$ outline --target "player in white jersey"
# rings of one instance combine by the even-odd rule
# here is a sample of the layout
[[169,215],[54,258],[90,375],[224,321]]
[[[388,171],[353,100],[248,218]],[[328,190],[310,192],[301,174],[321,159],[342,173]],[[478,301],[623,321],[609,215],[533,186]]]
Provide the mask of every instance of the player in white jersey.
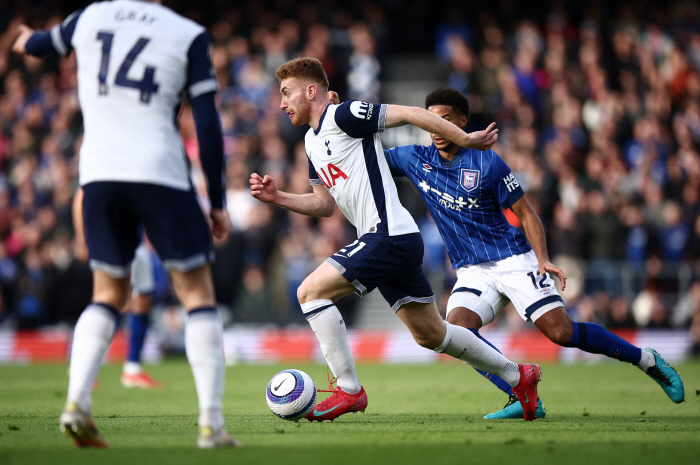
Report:
[[[231,227],[223,202],[223,155],[221,127],[214,98],[217,87],[209,56],[209,40],[204,28],[155,2],[120,1],[92,3],[49,31],[34,31],[23,25],[13,48],[17,53],[41,56],[57,53],[66,56],[75,49],[78,69],[78,89],[85,129],[80,155],[80,183],[84,192],[83,211],[87,246],[94,279],[93,300],[76,323],[72,348],[67,402],[59,421],[61,429],[80,447],[108,447],[92,420],[92,386],[113,333],[118,312],[128,300],[130,267],[143,227],[169,272],[179,298],[188,313],[185,338],[186,352],[193,372],[200,406],[198,447],[206,448],[237,445],[224,428],[222,405],[225,375],[222,351],[222,326],[217,312],[210,265],[213,255],[211,235],[222,238]],[[176,120],[183,93],[188,92],[196,124],[202,164],[207,177],[211,207],[211,231],[189,180],[189,171]]]
[[343,319],[333,302],[352,292],[363,295],[377,288],[411,332],[416,342],[424,347],[459,358],[487,372],[499,375],[509,383],[524,405],[526,420],[533,420],[541,369],[535,364],[519,365],[511,362],[466,329],[444,322],[438,312],[430,286],[422,271],[423,243],[416,224],[400,203],[377,133],[385,129],[409,123],[440,134],[462,145],[482,150],[490,147],[497,140],[497,131],[491,126],[485,131],[467,134],[425,110],[411,107],[378,105],[364,102],[347,102],[341,105],[331,105],[328,98],[328,79],[319,61],[312,58],[298,58],[281,66],[277,71],[282,95],[281,107],[295,125],[310,124],[305,143],[313,194],[296,195],[278,191],[272,178],[253,173],[250,180],[252,196],[308,216],[330,216],[338,205],[357,230],[358,240],[340,250],[318,267],[298,288],[298,298],[305,316],[319,341],[323,353],[337,381],[333,394],[314,408],[307,418],[312,421],[332,420],[345,413],[364,411],[367,405],[367,396],[357,377]]

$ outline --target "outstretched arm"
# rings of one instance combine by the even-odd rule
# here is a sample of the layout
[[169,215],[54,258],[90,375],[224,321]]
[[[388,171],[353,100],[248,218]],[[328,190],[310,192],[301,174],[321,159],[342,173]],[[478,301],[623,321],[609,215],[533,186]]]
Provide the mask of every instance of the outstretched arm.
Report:
[[538,271],[543,275],[548,272],[557,276],[561,283],[562,292],[565,288],[567,278],[564,272],[549,261],[544,229],[541,220],[534,211],[524,195],[512,205],[511,209],[521,222],[527,239],[536,255],[538,262]]
[[23,24],[18,27],[18,36],[15,40],[12,49],[15,53],[22,55],[30,55],[41,57],[52,54],[59,54],[63,56],[67,56],[71,53],[72,47],[71,40],[77,24],[83,10],[82,9],[74,12],[61,23],[54,26],[49,31],[43,30],[36,31]]
[[422,108],[397,105],[388,105],[387,108],[385,128],[389,128],[402,126],[406,124],[411,124],[431,133],[438,134],[462,147],[480,150],[488,150],[494,145],[498,138],[499,129],[495,129],[495,123],[491,123],[486,130],[469,133],[464,132],[462,129],[455,125]]
[[262,177],[256,173],[252,173],[250,178],[251,194],[254,197],[263,202],[273,204],[307,216],[318,217],[328,217],[332,215],[335,210],[336,204],[334,199],[323,185],[313,185],[313,193],[299,195],[279,191],[273,178],[266,175]]

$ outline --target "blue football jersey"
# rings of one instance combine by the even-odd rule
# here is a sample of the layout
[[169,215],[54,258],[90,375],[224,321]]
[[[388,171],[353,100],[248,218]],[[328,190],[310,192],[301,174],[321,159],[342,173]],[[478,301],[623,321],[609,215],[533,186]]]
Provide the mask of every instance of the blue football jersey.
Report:
[[507,222],[502,210],[508,208],[524,195],[524,191],[504,161],[493,150],[481,151],[461,148],[451,162],[443,158],[433,144],[429,146],[412,145],[393,148],[385,151],[385,156],[394,176],[405,176],[409,178],[421,196],[436,224],[445,243],[453,268],[501,259],[528,252],[531,248],[522,232]]

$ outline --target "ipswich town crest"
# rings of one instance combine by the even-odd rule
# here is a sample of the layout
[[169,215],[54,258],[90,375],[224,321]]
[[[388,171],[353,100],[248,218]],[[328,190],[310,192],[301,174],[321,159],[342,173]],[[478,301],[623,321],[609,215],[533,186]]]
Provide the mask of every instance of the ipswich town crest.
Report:
[[465,169],[461,169],[460,174],[460,184],[468,193],[478,187],[480,174],[480,170]]

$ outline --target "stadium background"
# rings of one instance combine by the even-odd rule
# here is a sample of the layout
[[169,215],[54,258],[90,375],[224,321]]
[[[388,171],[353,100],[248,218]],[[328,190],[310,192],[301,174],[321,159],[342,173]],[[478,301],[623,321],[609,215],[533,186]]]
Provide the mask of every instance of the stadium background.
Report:
[[[545,225],[551,259],[571,276],[564,297],[573,318],[603,324],[639,345],[656,347],[672,361],[700,353],[700,5],[691,1],[533,1],[497,0],[482,8],[478,3],[410,1],[213,1],[169,1],[165,4],[207,26],[214,44],[212,58],[221,87],[218,97],[225,137],[228,206],[234,225],[227,241],[218,244],[214,274],[219,304],[227,326],[227,360],[322,359],[294,297],[301,280],[325,258],[354,239],[354,231],[339,211],[329,219],[311,219],[257,202],[247,193],[250,172],[272,175],[282,189],[297,193],[309,191],[307,163],[302,140],[305,129],[293,127],[280,110],[275,69],[285,61],[299,55],[319,57],[341,99],[421,105],[427,92],[446,84],[468,95],[472,110],[468,130],[477,130],[496,120],[501,131],[495,150],[508,162]],[[82,128],[76,93],[75,58],[42,60],[12,56],[10,48],[22,18],[35,28],[47,28],[89,1],[0,1],[0,362],[67,360],[71,329],[91,295],[91,276],[86,264],[75,258],[70,206],[77,184],[77,164]],[[351,331],[351,340],[361,360],[434,361],[437,356],[416,346],[377,292],[362,299],[347,297],[339,305]],[[557,360],[576,360],[575,352],[552,345],[507,308],[488,329],[488,337],[510,356]],[[399,182],[401,198],[418,222],[426,243],[425,268],[443,308],[454,278],[440,238],[412,186]],[[182,317],[161,269],[146,358],[155,361],[164,354],[182,351]],[[199,191],[204,192],[191,113],[184,107],[179,121]],[[385,147],[430,141],[418,130],[403,128],[385,132]],[[118,333],[111,355],[123,357],[123,334]]]

